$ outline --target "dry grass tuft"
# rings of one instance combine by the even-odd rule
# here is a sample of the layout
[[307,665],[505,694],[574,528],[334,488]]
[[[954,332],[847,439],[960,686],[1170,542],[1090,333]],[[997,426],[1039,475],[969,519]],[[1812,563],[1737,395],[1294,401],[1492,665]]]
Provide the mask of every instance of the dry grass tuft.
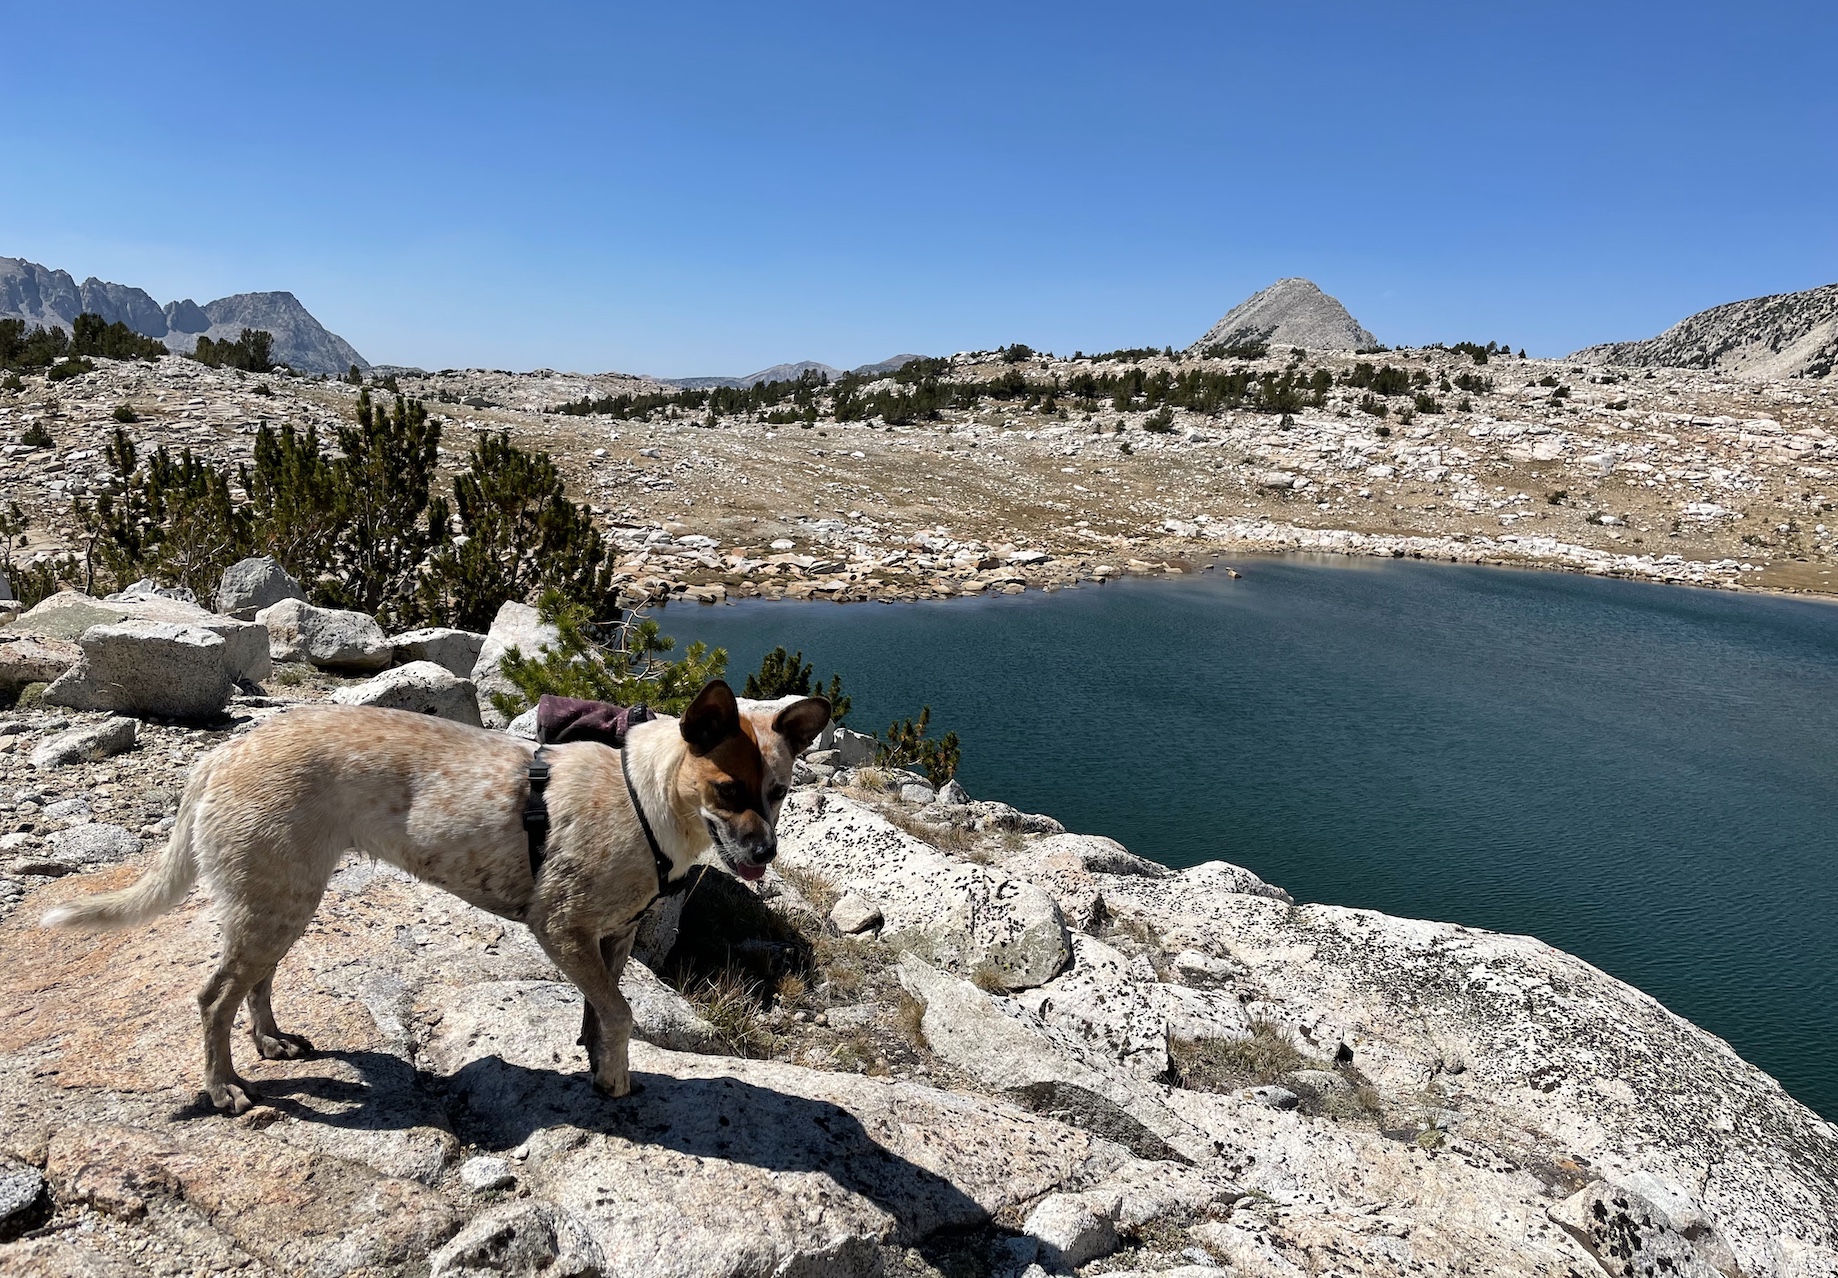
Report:
[[897,1007],[897,1020],[908,1041],[916,1048],[922,1051],[930,1051],[930,1045],[923,1031],[923,1021],[928,1005],[921,999],[902,989]]
[[991,859],[983,848],[975,832],[965,828],[949,825],[933,825],[907,813],[895,810],[883,814],[888,821],[915,838],[943,852],[981,864],[989,864]]
[[1276,1082],[1286,1074],[1309,1065],[1287,1028],[1266,1020],[1252,1021],[1248,1034],[1241,1038],[1171,1039],[1170,1058],[1178,1085],[1189,1090],[1223,1093]]
[[820,913],[826,916],[843,894],[836,885],[818,871],[805,867],[780,864],[777,869],[778,875],[796,891]]
[[740,969],[729,967],[711,976],[687,979],[678,987],[715,1030],[717,1036],[734,1055],[757,1059],[770,1058],[778,1042],[762,1018],[762,991],[759,983]]
[[985,961],[976,968],[970,979],[978,988],[993,994],[1007,994],[1008,986],[1001,972],[993,963]]

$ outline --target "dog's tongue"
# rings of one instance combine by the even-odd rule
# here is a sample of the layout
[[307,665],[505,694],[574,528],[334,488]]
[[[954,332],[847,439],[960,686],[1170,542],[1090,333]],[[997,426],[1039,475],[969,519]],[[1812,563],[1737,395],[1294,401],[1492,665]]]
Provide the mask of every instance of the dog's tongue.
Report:
[[760,865],[741,865],[735,867],[737,875],[742,879],[750,882],[762,879],[765,873],[765,867]]

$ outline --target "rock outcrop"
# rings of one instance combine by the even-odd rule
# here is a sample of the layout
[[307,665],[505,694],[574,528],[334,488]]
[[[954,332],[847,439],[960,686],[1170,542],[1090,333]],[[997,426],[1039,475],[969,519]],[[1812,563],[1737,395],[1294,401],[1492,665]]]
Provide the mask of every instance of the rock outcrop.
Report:
[[1710,370],[1754,380],[1829,378],[1838,366],[1838,283],[1805,291],[1761,297],[1720,305],[1690,316],[1654,338],[1592,346],[1575,353],[1569,358],[1609,364]]
[[1277,281],[1233,308],[1187,349],[1192,353],[1206,352],[1209,348],[1296,347],[1312,350],[1355,351],[1376,346],[1377,338],[1356,322],[1340,301],[1324,293],[1310,280],[1291,276]]

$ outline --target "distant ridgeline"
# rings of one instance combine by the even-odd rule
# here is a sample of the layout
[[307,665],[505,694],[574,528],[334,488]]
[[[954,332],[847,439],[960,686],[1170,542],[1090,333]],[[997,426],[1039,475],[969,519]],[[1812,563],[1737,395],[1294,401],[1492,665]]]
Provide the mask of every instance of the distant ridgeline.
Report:
[[1574,353],[1570,358],[1624,365],[1707,369],[1755,379],[1816,379],[1830,377],[1838,367],[1838,283],[1818,288],[1727,303],[1692,315],[1652,339],[1592,346]]

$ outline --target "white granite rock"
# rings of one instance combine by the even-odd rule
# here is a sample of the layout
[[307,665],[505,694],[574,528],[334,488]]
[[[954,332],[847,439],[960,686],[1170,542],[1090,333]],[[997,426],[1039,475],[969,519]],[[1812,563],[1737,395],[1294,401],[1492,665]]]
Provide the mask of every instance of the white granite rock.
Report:
[[519,691],[502,675],[501,664],[507,651],[515,647],[526,658],[538,657],[543,649],[559,642],[559,633],[554,626],[544,623],[535,607],[510,600],[501,606],[483,643],[471,674],[481,719],[486,727],[504,729],[508,721],[491,700],[494,693],[513,695]]
[[344,671],[381,670],[390,664],[395,650],[375,620],[366,614],[344,610],[320,608],[290,597],[259,611],[255,620],[267,628],[273,660],[305,661],[319,668]]
[[406,632],[391,637],[395,661],[400,664],[429,661],[442,666],[458,677],[470,680],[487,636],[474,632],[444,627],[431,627]]
[[908,835],[860,803],[822,791],[794,792],[782,810],[779,823],[779,854],[784,864],[814,870],[845,891],[855,891],[880,907],[887,936],[913,932],[923,937],[930,953],[945,967],[967,975],[987,966],[1008,989],[1028,988],[1052,979],[1070,959],[1070,942],[1061,913],[1047,892],[991,869],[952,858]]
[[300,584],[272,556],[258,556],[241,560],[226,569],[221,577],[215,600],[217,612],[243,620],[253,620],[258,612],[285,599],[305,599],[305,593]]
[[94,761],[120,754],[133,748],[139,732],[139,721],[128,717],[112,716],[99,722],[85,725],[65,731],[43,741],[33,752],[31,760],[35,767],[49,768]]
[[220,716],[234,687],[235,677],[229,658],[229,646],[221,636],[206,629],[172,623],[131,619],[118,624],[93,626],[82,635],[83,660],[51,684],[44,695],[46,703],[82,710],[109,710],[138,716],[196,720]]
[[447,667],[428,661],[419,661],[390,669],[362,683],[339,689],[332,694],[332,700],[338,704],[395,709],[444,718],[477,727],[481,725],[474,688],[469,680],[455,676]]

